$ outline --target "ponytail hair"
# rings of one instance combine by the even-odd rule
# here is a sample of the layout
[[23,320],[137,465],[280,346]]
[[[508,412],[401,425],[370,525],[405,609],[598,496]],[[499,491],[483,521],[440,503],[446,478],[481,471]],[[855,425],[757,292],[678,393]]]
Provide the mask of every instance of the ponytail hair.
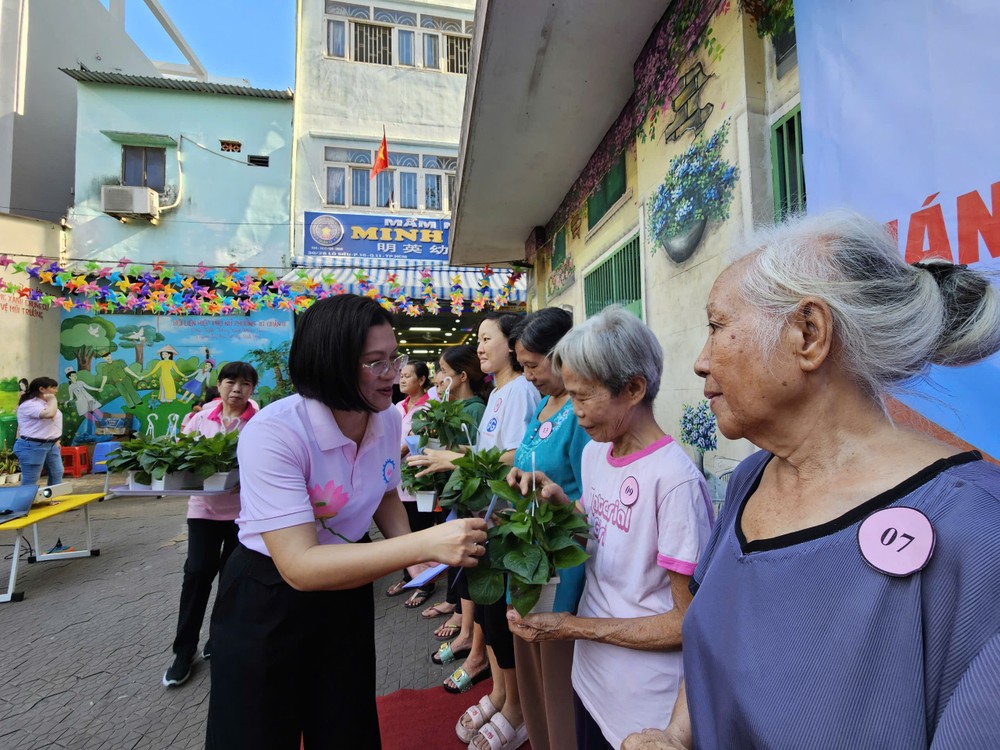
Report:
[[27,391],[22,394],[19,399],[19,405],[31,399],[41,397],[40,389],[48,387],[58,387],[58,382],[51,378],[43,376],[32,380],[28,385]]
[[477,353],[476,348],[470,345],[461,345],[445,348],[442,354],[442,359],[447,363],[449,367],[457,373],[465,373],[470,387],[474,395],[478,396],[484,400],[487,400],[492,389],[492,385],[486,382],[486,375],[482,371]]

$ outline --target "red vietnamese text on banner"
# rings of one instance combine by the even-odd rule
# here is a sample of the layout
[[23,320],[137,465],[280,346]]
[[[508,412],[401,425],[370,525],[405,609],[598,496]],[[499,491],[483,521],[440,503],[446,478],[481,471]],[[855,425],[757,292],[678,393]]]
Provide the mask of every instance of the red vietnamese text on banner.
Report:
[[370,179],[372,179],[382,171],[388,167],[387,142],[384,127],[383,130],[383,137],[375,158],[373,166],[370,172]]

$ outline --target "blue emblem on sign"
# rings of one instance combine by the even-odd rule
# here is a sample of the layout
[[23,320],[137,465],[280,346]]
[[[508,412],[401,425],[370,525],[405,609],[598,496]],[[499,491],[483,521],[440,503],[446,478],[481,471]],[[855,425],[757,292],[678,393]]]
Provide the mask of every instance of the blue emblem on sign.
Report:
[[341,242],[345,234],[343,225],[338,219],[330,215],[320,214],[315,217],[310,224],[309,229],[310,235],[314,242],[322,247],[330,247],[336,245]]
[[495,418],[491,418],[486,427],[486,432],[490,433],[496,430],[498,423],[497,419]]

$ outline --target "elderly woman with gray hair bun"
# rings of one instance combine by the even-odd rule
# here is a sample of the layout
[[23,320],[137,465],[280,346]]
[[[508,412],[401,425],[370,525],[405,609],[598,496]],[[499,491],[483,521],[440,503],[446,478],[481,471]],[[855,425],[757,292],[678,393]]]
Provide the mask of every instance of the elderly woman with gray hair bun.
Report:
[[719,275],[708,300],[709,338],[695,365],[722,433],[730,439],[745,438],[764,449],[743,462],[730,479],[725,509],[693,579],[694,599],[683,626],[685,683],[666,730],[647,730],[626,739],[625,750],[676,748],[858,748],[943,750],[1000,747],[1000,470],[975,451],[964,452],[896,423],[888,416],[885,399],[893,390],[926,374],[929,364],[959,365],[977,362],[1000,350],[1000,292],[981,272],[935,260],[910,266],[900,256],[895,239],[879,224],[844,211],[779,225],[755,240],[752,252]]
[[[522,619],[513,611],[507,613],[512,632],[527,641],[575,640],[572,677],[577,749],[583,750],[616,750],[627,733],[655,718],[676,699],[682,676],[681,622],[690,600],[689,579],[710,535],[712,508],[705,480],[681,448],[657,425],[652,408],[661,383],[663,352],[653,332],[637,318],[620,308],[609,309],[572,329],[555,345],[551,371],[561,378],[579,424],[593,440],[583,448],[579,503],[592,525],[584,587],[577,613],[530,614]],[[565,492],[540,471],[533,475],[543,497],[551,502],[569,502]],[[515,469],[508,480],[528,492],[533,474]]]

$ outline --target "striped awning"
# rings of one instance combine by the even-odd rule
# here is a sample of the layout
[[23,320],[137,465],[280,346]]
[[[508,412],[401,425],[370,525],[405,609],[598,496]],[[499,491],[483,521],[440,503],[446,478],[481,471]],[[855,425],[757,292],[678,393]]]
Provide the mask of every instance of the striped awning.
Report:
[[[348,293],[361,293],[365,290],[358,283],[357,272],[364,272],[367,279],[382,295],[389,295],[390,286],[389,277],[393,274],[406,297],[419,298],[424,296],[424,284],[421,277],[421,271],[430,270],[432,285],[438,298],[448,299],[456,282],[462,287],[463,296],[469,300],[480,290],[483,268],[450,266],[444,263],[385,258],[313,256],[295,256],[294,267],[282,280],[290,284],[307,279],[325,284],[341,284]],[[496,297],[504,289],[511,274],[511,268],[493,269],[489,277],[490,297]],[[523,302],[526,298],[526,279],[522,274],[514,284],[508,296],[509,302]]]

